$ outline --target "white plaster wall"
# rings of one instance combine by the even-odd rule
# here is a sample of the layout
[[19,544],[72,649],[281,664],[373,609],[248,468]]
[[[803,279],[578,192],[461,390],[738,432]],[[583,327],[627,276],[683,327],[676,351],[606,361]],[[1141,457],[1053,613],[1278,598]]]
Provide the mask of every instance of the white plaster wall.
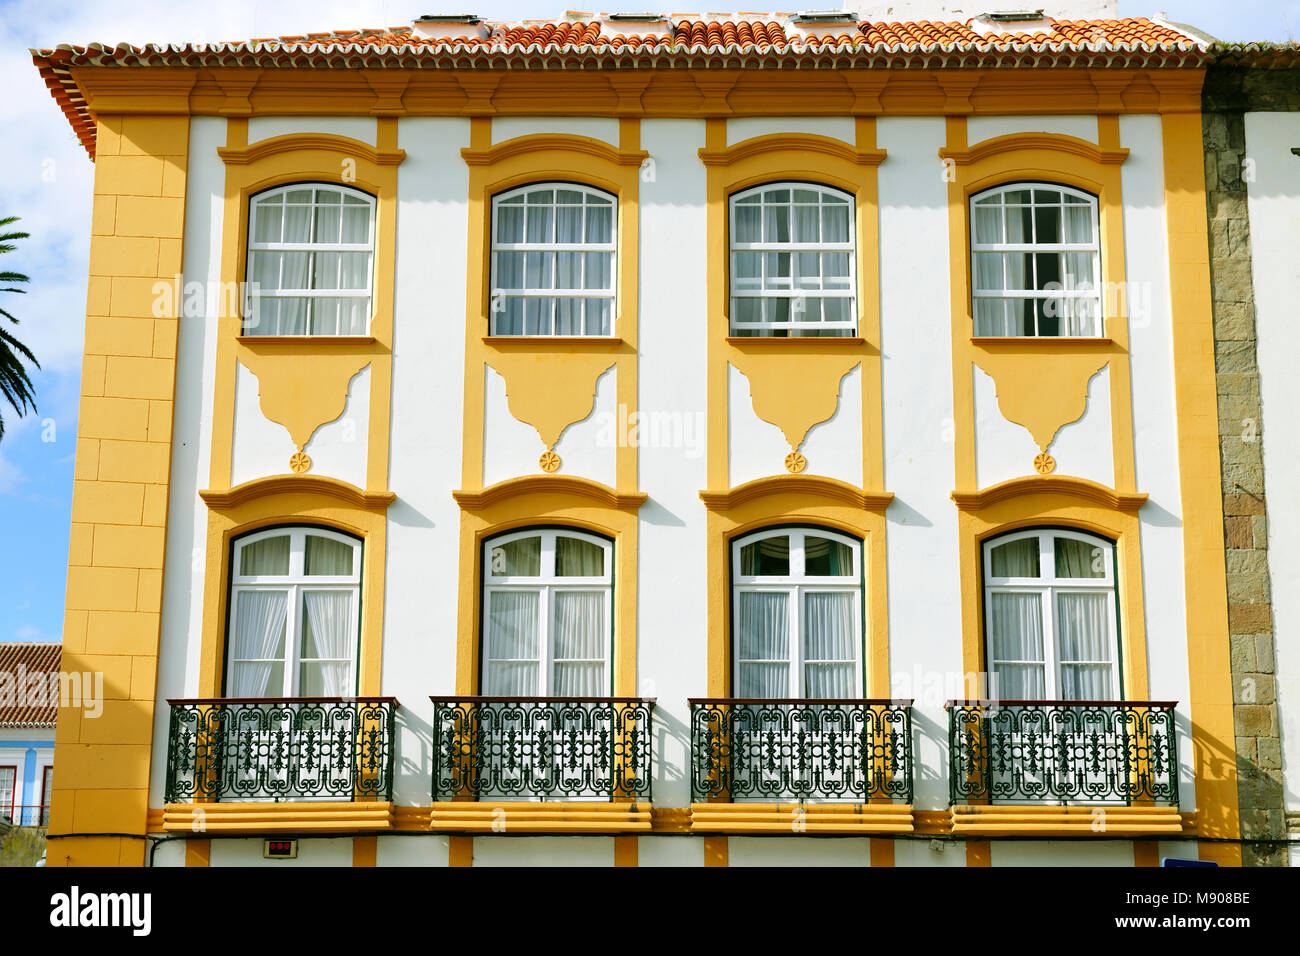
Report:
[[962,664],[957,512],[949,496],[953,487],[952,390],[949,271],[943,251],[948,248],[947,185],[936,172],[935,156],[946,140],[943,118],[880,118],[877,140],[890,156],[879,168],[884,468],[884,487],[897,495],[887,511],[887,547],[892,685],[895,696],[915,698],[915,806],[924,809],[945,808],[948,802],[946,696],[960,696]]
[[[562,463],[558,473],[589,478],[612,487],[616,484],[616,464],[618,435],[617,368],[610,368],[598,378],[591,413],[585,418],[566,427],[555,447]],[[505,378],[489,365],[485,370],[485,399],[483,455],[483,481],[485,486],[510,478],[541,473],[537,459],[547,450],[535,427],[514,418],[510,411]]]
[[640,836],[638,840],[638,867],[702,867],[704,863],[704,838],[685,836]]
[[492,836],[476,836],[473,841],[473,854],[472,865],[476,867],[526,866],[565,867],[612,867],[614,863],[614,837],[554,836],[522,837]]
[[[995,380],[978,367],[973,365],[977,483],[980,489],[1012,478],[1035,474],[1033,462],[1039,450],[1027,429],[1004,418],[997,401]],[[1087,406],[1080,419],[1061,428],[1049,450],[1057,462],[1056,473],[1087,478],[1109,487],[1114,485],[1113,448],[1110,407],[1110,370],[1108,365],[1089,380]]]
[[394,801],[403,805],[427,804],[430,798],[432,695],[455,693],[459,510],[449,492],[461,486],[461,425],[463,416],[466,250],[463,238],[468,220],[468,171],[458,151],[469,143],[469,121],[461,118],[409,118],[399,122],[399,144],[409,156],[399,169],[390,486],[398,497],[388,510],[383,692],[400,700]]
[[895,867],[927,867],[966,868],[966,849],[964,841],[952,840],[933,841],[922,839],[895,839],[894,844]]
[[[159,845],[153,853],[152,865],[159,868],[166,867],[173,867],[177,868],[185,866],[185,840],[173,840]],[[146,852],[146,866],[149,862],[149,856]]]
[[327,133],[352,138],[371,145],[375,145],[377,133],[377,123],[374,117],[314,116],[269,116],[265,117],[250,117],[248,125],[248,139],[250,144],[260,140],[293,133]]
[[415,836],[378,836],[377,841],[376,865],[382,867],[386,866],[407,867],[446,867],[449,863],[449,837],[439,834],[421,835]]
[[731,119],[727,121],[727,146],[760,136],[781,133],[798,133],[819,135],[841,140],[851,145],[856,143],[856,125],[853,117],[760,117]]
[[728,867],[771,866],[792,867],[827,866],[846,867],[870,865],[870,843],[868,838],[843,837],[837,838],[794,837],[728,837]]
[[1150,497],[1139,512],[1142,553],[1143,599],[1146,622],[1149,699],[1179,701],[1178,713],[1181,805],[1184,810],[1194,809],[1195,799],[1191,746],[1182,517],[1172,349],[1172,310],[1170,305],[1167,230],[1165,217],[1162,132],[1159,116],[1136,115],[1120,117],[1120,141],[1131,153],[1121,168],[1124,209],[1126,276],[1131,288],[1129,329],[1136,486]]
[[[289,459],[297,450],[286,428],[266,418],[261,410],[258,378],[241,363],[237,363],[234,425],[230,480],[232,486],[258,478],[289,473]],[[367,365],[353,376],[348,385],[348,396],[343,412],[334,421],[321,425],[314,433],[304,450],[312,460],[310,474],[338,478],[360,488],[365,488],[366,480],[371,368]]]
[[[649,498],[638,512],[639,559],[637,616],[639,693],[659,699],[655,711],[654,802],[665,807],[682,807],[690,804],[689,758],[690,736],[687,697],[706,695],[707,618],[704,509],[697,492],[707,486],[705,456],[689,448],[654,446],[639,450],[640,483]],[[701,419],[707,408],[707,353],[705,213],[706,179],[696,151],[704,145],[704,122],[697,120],[644,120],[641,144],[656,160],[657,178],[640,186],[640,287],[639,344],[640,409]],[[672,838],[663,852],[676,855],[680,838]]]
[[990,864],[996,867],[1134,867],[1133,841],[1085,841],[1081,840],[1063,841],[1045,841],[991,840],[990,845]]
[[223,838],[210,840],[209,867],[237,867],[260,866],[284,868],[319,867],[351,867],[353,855],[353,841],[349,836],[329,839],[298,839],[298,857],[291,859],[280,859],[270,860],[263,857],[264,843],[262,838],[239,839]]
[[[831,418],[811,428],[800,449],[808,460],[807,473],[832,477],[860,487],[862,480],[862,421],[861,366],[857,366],[840,379],[837,410]],[[761,477],[786,473],[784,459],[791,449],[781,430],[776,426],[760,419],[755,412],[748,379],[738,368],[728,366],[729,407],[729,475],[733,486]]]
[[969,116],[967,123],[968,145],[1005,135],[1024,132],[1043,132],[1070,136],[1096,143],[1098,138],[1097,119],[1095,115],[1046,115],[1024,116],[1013,115],[985,116]]
[[[149,806],[161,807],[165,779],[169,713],[165,699],[197,696],[208,512],[196,492],[208,488],[217,325],[216,315],[179,319],[173,434],[160,641],[156,689],[153,756],[151,764]],[[216,151],[226,141],[226,119],[199,117],[191,119],[183,259],[184,281],[199,281],[215,289],[220,281],[220,252],[224,204],[225,168]]]
[[1296,492],[1295,467],[1300,458],[1300,430],[1295,427],[1295,410],[1300,404],[1300,391],[1295,372],[1296,355],[1300,355],[1300,335],[1294,307],[1300,300],[1300,158],[1289,151],[1300,146],[1300,113],[1248,113],[1245,118],[1247,156],[1255,161],[1255,181],[1248,184],[1248,195],[1263,424],[1262,431],[1269,530],[1268,540],[1286,806],[1300,810],[1300,651],[1300,496]]
[[558,117],[522,117],[494,117],[492,124],[492,141],[493,145],[522,136],[543,133],[578,135],[600,140],[617,147],[619,143],[619,121],[615,118],[583,117],[566,116]]

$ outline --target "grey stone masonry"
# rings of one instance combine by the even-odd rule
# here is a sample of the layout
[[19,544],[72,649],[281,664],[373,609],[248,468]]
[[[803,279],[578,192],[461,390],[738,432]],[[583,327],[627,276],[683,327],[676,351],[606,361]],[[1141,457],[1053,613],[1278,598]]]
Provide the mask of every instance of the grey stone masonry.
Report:
[[1274,633],[1268,555],[1268,518],[1263,463],[1264,421],[1260,395],[1247,182],[1242,181],[1246,152],[1244,113],[1251,110],[1300,110],[1300,69],[1268,70],[1219,65],[1208,69],[1203,94],[1203,124],[1225,540],[1230,641],[1243,864],[1249,866],[1284,866],[1288,864],[1279,718],[1275,689]]

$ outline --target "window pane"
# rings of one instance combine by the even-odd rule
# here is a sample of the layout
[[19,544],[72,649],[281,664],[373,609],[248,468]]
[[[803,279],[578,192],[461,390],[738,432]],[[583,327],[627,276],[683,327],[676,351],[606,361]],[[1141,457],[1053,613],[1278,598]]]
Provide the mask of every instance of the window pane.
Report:
[[589,206],[585,209],[586,223],[586,230],[585,241],[589,243],[608,244],[613,242],[613,210],[610,205],[593,207]]
[[263,538],[243,544],[240,549],[240,575],[247,576],[287,575],[289,570],[290,536],[286,534],[277,536]]
[[352,544],[321,536],[307,534],[305,546],[305,564],[304,573],[308,575],[351,575],[353,571],[353,560],[354,548]]
[[523,241],[523,227],[524,211],[521,206],[498,206],[497,215],[497,230],[496,243],[518,243]]
[[538,535],[492,545],[490,553],[490,573],[496,576],[519,577],[536,577],[540,575],[541,539]]
[[974,242],[981,244],[1003,243],[1002,214],[1001,206],[983,206],[977,205],[974,212]]
[[1063,664],[1061,671],[1062,698],[1069,700],[1110,700],[1115,698],[1112,680],[1112,670],[1109,664],[1095,665]]
[[789,565],[789,537],[783,535],[765,538],[742,547],[741,552],[741,574],[747,576],[788,576],[790,572]]
[[789,665],[785,663],[751,663],[741,662],[737,669],[737,680],[736,695],[741,698],[781,698],[790,696],[789,679]]
[[852,663],[806,663],[804,696],[812,699],[855,697],[855,675],[856,665]]
[[737,205],[735,209],[735,235],[732,242],[741,243],[756,243],[761,241],[761,208],[756,206]]
[[[340,591],[307,591],[302,594],[300,655],[301,659],[351,660],[357,637],[352,625],[352,590]],[[348,692],[341,688],[330,692],[332,697]]]
[[742,591],[737,594],[737,624],[738,658],[743,661],[765,660],[788,661],[790,657],[789,648],[789,595],[785,592],[756,592]]
[[1109,663],[1111,659],[1111,616],[1107,591],[1095,593],[1063,593],[1057,595],[1057,623],[1061,662]]
[[535,662],[488,662],[484,680],[484,695],[489,696],[532,696],[539,692],[539,665]]
[[227,688],[227,695],[235,697],[259,697],[283,693],[283,663],[286,651],[285,642],[287,625],[288,591],[237,591],[234,618],[228,653],[232,660],[250,663],[237,664],[232,675],[232,686]]
[[1036,578],[1040,575],[1038,538],[1023,538],[991,548],[991,576],[997,578]]
[[1082,541],[1073,538],[1055,537],[1054,541],[1055,561],[1055,575],[1061,578],[1102,578],[1106,577],[1105,560],[1105,552],[1100,544]]
[[806,661],[856,662],[861,634],[856,612],[856,594],[852,592],[839,592],[835,593],[813,592],[804,595],[804,657]]
[[1042,665],[1018,665],[997,663],[993,668],[993,685],[990,689],[990,696],[1007,700],[1042,700],[1046,693],[1044,671]]
[[851,546],[837,540],[811,535],[806,535],[804,539],[805,565],[805,574],[817,576],[851,576],[855,573],[853,565],[853,550]]
[[555,572],[557,576],[570,576],[595,577],[604,575],[604,548],[594,543],[584,540],[560,535],[556,536],[556,565]]
[[351,664],[344,662],[323,662],[304,662],[300,667],[299,694],[304,697],[325,697],[348,696],[352,693],[352,682],[350,678]]
[[539,593],[535,591],[494,591],[488,593],[488,639],[487,656],[489,660],[537,660],[539,656]]
[[846,202],[841,202],[835,205],[827,205],[822,207],[822,241],[830,243],[846,243],[850,241],[850,214],[851,206]]
[[1033,662],[1043,662],[1042,599],[1038,593],[1015,593],[995,592],[990,594],[990,639],[991,655],[994,661]]

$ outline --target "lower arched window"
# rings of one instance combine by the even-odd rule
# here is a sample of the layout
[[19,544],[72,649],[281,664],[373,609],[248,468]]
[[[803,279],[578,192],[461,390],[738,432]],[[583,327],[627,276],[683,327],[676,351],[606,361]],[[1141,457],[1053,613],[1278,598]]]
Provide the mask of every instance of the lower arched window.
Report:
[[1078,531],[1059,529],[1036,529],[999,536],[983,543],[986,651],[990,678],[990,696],[1008,700],[1113,700],[1121,697],[1113,542]]
[[824,529],[784,527],[757,531],[732,542],[733,620],[733,694],[739,698],[852,698],[862,694],[863,590],[860,540]]
[[348,535],[318,527],[281,527],[245,535],[235,541],[232,555],[230,608],[227,644],[226,697],[336,697],[356,694],[361,541]]
[[612,543],[605,538],[569,529],[531,529],[493,537],[484,544],[483,563],[484,582],[482,692],[486,696],[539,697],[598,697],[610,694],[612,629]]

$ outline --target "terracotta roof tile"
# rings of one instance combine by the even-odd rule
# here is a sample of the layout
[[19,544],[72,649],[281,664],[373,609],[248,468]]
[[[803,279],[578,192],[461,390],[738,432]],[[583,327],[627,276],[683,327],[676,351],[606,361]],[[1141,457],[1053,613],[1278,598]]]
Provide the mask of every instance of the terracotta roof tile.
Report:
[[[58,706],[57,700],[50,702],[44,690],[40,699],[34,702],[35,695],[28,697],[28,679],[30,675],[57,673],[60,668],[62,646],[58,643],[0,643],[0,728],[24,728],[55,727]],[[49,688],[49,678],[45,677],[43,688]]]

